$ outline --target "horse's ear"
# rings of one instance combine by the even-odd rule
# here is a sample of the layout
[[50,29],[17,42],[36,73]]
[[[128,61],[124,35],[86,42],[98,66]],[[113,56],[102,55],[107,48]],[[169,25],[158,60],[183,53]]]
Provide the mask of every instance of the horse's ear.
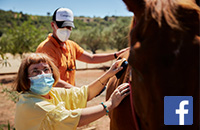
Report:
[[127,8],[129,11],[134,13],[134,15],[136,15],[137,17],[141,17],[139,16],[143,13],[141,12],[144,12],[145,6],[145,0],[123,0],[127,7]]

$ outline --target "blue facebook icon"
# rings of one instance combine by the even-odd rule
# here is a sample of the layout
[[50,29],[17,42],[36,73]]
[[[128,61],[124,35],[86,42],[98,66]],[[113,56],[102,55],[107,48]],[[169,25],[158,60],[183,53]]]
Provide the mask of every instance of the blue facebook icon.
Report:
[[191,96],[165,96],[164,99],[164,124],[167,125],[192,125],[193,123],[193,97]]

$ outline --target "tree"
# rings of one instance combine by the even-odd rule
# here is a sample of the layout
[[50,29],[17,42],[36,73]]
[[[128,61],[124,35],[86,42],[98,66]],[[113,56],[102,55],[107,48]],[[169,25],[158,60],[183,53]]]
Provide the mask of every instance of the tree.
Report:
[[45,39],[44,32],[42,29],[38,29],[34,26],[30,24],[30,21],[26,21],[20,26],[16,26],[16,25],[11,29],[10,29],[5,33],[2,36],[0,40],[0,52],[3,53],[10,53],[14,55],[16,54],[20,54],[22,57],[23,53],[32,52],[34,52],[35,51],[37,46],[41,41]]
[[82,37],[81,42],[87,46],[87,48],[91,50],[94,55],[96,52],[96,50],[101,49],[105,49],[104,38],[103,27],[99,26],[98,26],[96,27],[95,27],[92,29],[85,31],[85,32]]
[[51,13],[49,12],[47,12],[47,16],[50,16]]
[[107,38],[106,38],[108,43],[111,45],[111,48],[117,48],[117,50],[120,50],[127,47],[128,45],[128,39],[129,27],[131,20],[131,18],[130,18],[123,17],[119,19],[112,25],[107,29],[106,34]]
[[[49,12],[47,12],[47,16],[40,16],[23,14],[23,12],[19,12],[19,13],[11,11],[6,11],[0,10],[0,53],[4,53],[21,54],[28,52],[34,52],[37,46],[40,42],[46,38],[47,33],[51,33],[52,29],[50,23],[52,19]],[[129,29],[129,25],[132,17],[118,17],[114,16],[110,17],[106,16],[105,18],[95,17],[93,18],[81,16],[83,17],[76,17],[74,22],[76,27],[72,31],[70,38],[75,41],[79,44],[86,49],[90,49],[94,54],[99,48],[104,50],[109,47],[112,49],[116,48],[119,50],[128,46],[128,39],[127,37]]]

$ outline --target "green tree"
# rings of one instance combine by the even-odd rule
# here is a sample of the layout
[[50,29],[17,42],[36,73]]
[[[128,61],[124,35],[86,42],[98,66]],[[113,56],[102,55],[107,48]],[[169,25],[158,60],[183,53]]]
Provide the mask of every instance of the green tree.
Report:
[[20,54],[22,56],[23,53],[32,52],[34,52],[35,51],[37,46],[41,41],[45,39],[45,35],[44,30],[40,29],[40,28],[38,29],[33,25],[29,22],[31,21],[26,21],[20,26],[15,25],[12,29],[10,29],[5,33],[4,33],[0,39],[0,52],[3,53],[10,53],[14,55],[16,54]]
[[111,48],[115,48],[119,50],[120,50],[127,47],[128,45],[128,39],[129,27],[131,20],[131,18],[127,17],[123,17],[121,18],[120,18],[113,24],[107,29],[106,33],[105,37],[106,35],[107,43],[109,43],[111,46]]
[[[52,19],[49,12],[47,12],[47,16],[40,16],[23,14],[23,12],[19,12],[7,11],[0,10],[0,54],[8,53],[17,54],[17,53],[22,54],[28,52],[34,52],[37,46],[41,41],[45,39],[48,33],[52,32],[52,29],[50,23]],[[116,48],[119,50],[126,47],[128,44],[128,39],[127,37],[129,29],[129,25],[132,17],[123,17],[111,16],[113,17],[106,16],[105,18],[95,17],[93,18],[81,16],[82,17],[75,17],[74,22],[76,27],[73,30],[70,39],[74,40],[81,46],[85,49],[90,49],[94,54],[99,48],[104,50],[109,47],[112,49]]]
[[96,50],[101,49],[105,49],[104,33],[103,28],[104,27],[98,26],[96,27],[95,27],[89,30],[85,31],[82,37],[81,42],[82,43],[86,45],[87,47],[87,49],[91,50],[94,55],[96,52]]

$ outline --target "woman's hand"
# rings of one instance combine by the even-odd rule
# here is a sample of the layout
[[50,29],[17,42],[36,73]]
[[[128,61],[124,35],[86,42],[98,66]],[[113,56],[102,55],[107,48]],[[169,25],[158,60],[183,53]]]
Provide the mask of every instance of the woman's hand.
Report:
[[108,106],[108,109],[112,110],[113,109],[118,106],[125,97],[130,94],[130,88],[128,83],[124,83],[122,84],[116,88],[112,94],[109,99],[105,104],[109,105]]
[[[106,73],[109,77],[111,77],[124,68],[118,65],[121,63],[121,60],[118,60],[114,62]],[[119,66],[119,67],[118,68],[118,66]]]
[[90,100],[98,94],[99,94],[104,87],[108,81],[110,77],[111,77],[124,68],[122,67],[118,67],[119,63],[121,63],[121,60],[117,60],[117,61],[113,63],[109,70],[96,80],[90,84],[88,86],[88,101]]
[[[97,120],[98,119],[107,113],[106,112],[106,111],[104,107],[100,104],[92,107],[89,107],[82,109],[82,111],[80,119],[78,126],[82,126],[90,123],[93,121]],[[110,97],[109,100],[104,103],[104,105],[106,105],[109,111],[113,109],[118,106],[123,99],[128,95],[130,94],[129,84],[128,83],[124,83],[122,84],[115,89],[115,90]]]

